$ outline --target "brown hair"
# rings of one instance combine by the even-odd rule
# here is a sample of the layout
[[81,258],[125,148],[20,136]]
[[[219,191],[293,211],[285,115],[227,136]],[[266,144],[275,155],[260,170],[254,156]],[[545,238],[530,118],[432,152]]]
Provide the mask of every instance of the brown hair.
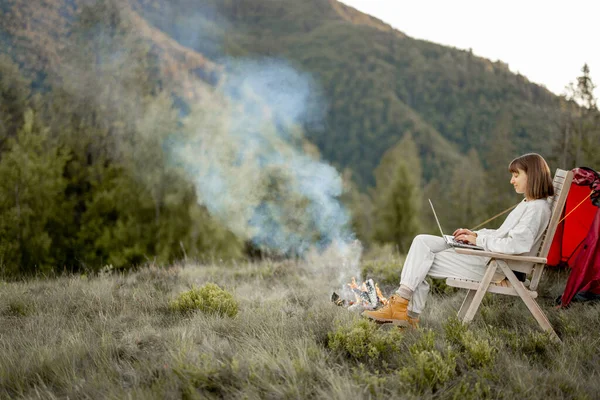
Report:
[[511,173],[517,173],[519,168],[524,171],[527,175],[526,197],[533,199],[540,199],[555,195],[550,168],[542,156],[535,153],[529,153],[516,158],[510,163],[508,168]]

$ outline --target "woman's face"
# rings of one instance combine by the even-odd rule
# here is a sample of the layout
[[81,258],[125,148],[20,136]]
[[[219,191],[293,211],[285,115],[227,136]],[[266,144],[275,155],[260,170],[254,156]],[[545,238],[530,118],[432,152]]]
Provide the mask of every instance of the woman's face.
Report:
[[517,194],[523,194],[526,192],[527,184],[527,174],[522,169],[518,169],[517,172],[513,172],[510,182],[514,187]]

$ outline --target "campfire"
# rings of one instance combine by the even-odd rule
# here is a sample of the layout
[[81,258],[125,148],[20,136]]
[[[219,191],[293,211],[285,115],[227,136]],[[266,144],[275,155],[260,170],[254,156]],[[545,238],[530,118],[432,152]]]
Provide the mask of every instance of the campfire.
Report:
[[383,296],[377,284],[371,279],[366,280],[360,285],[357,284],[355,277],[353,277],[351,283],[345,284],[341,295],[335,292],[333,292],[331,299],[336,305],[346,307],[351,310],[358,309],[365,309],[372,310],[387,304],[388,300]]

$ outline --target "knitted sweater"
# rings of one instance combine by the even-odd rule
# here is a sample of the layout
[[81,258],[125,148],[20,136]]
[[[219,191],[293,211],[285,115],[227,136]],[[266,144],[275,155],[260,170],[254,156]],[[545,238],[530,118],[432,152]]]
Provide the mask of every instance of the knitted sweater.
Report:
[[540,199],[530,201],[524,200],[509,214],[503,224],[497,229],[484,229],[477,231],[476,244],[488,251],[510,254],[519,254],[531,256],[537,255],[541,241],[542,236],[549,222],[551,215],[551,210],[550,205],[547,199]]

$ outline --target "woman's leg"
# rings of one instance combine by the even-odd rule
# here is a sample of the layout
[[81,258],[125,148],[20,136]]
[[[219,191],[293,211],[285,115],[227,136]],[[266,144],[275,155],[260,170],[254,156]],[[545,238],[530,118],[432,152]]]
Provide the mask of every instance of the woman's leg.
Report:
[[[401,285],[398,291],[398,295],[391,296],[388,306],[376,311],[367,311],[363,314],[378,321],[400,323],[409,321],[409,316],[416,319],[423,309],[425,305],[429,290],[429,286],[425,279],[428,275],[437,278],[457,277],[476,280],[482,278],[489,258],[464,255],[459,254],[446,244],[445,240],[439,236],[425,235],[418,235],[413,241],[406,258],[401,275]],[[500,275],[494,278],[500,278]]]
[[390,322],[401,325],[408,325],[410,321],[407,311],[407,307],[414,291],[419,287],[423,291],[425,287],[419,285],[423,283],[426,276],[434,261],[435,255],[449,248],[444,239],[438,236],[426,235],[418,235],[413,240],[405,261],[401,276],[401,285],[398,290],[397,294],[390,296],[388,303],[385,307],[374,311],[365,311],[363,315],[381,322]]
[[408,287],[411,291],[415,291],[420,283],[422,283],[427,275],[434,261],[436,254],[444,251],[450,249],[442,237],[422,234],[415,237],[409,249],[402,271],[400,284]]
[[[425,279],[426,275],[435,278],[453,278],[479,280],[483,278],[489,258],[466,255],[457,253],[452,249],[448,249],[435,254],[434,259],[424,277],[414,290],[408,308],[409,313],[415,314],[419,314],[423,311],[429,292],[429,285]],[[498,281],[503,279],[504,275],[500,273],[496,273],[493,278],[493,281]],[[405,284],[401,279],[401,285]],[[407,284],[411,284],[415,281],[411,281]]]

